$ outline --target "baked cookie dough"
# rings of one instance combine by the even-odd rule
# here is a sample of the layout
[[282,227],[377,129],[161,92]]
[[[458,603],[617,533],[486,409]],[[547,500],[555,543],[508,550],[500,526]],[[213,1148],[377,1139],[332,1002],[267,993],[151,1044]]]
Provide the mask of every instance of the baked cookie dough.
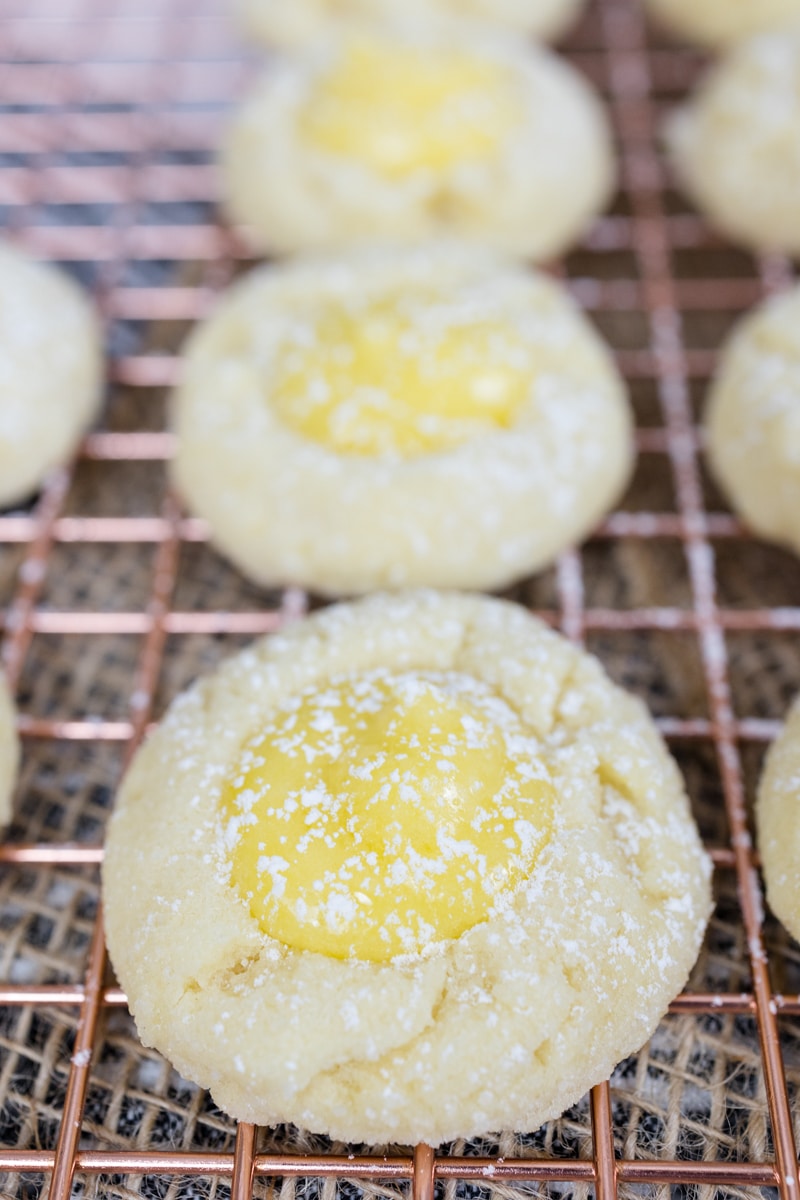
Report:
[[724,349],[709,397],[706,416],[708,454],[711,468],[734,508],[762,537],[788,545],[800,554],[800,286],[772,299],[761,305],[740,323]]
[[99,330],[89,303],[77,286],[53,267],[36,262],[9,246],[0,245],[0,278],[3,284],[0,300],[0,506],[24,500],[35,491],[51,468],[67,459],[96,414],[101,400],[102,363]]
[[0,827],[8,824],[12,815],[12,797],[18,769],[20,752],[18,737],[16,731],[15,710],[4,675],[0,670]]
[[781,251],[795,255],[800,254],[800,27],[753,38],[738,45],[711,70],[690,102],[674,114],[666,127],[667,141],[678,175],[691,198],[717,228],[732,239],[756,251]]
[[710,908],[709,873],[677,769],[643,705],[610,682],[598,663],[513,604],[475,596],[426,592],[374,597],[328,609],[255,644],[176,700],[126,775],[109,831],[103,875],[109,950],[145,1043],[154,1045],[237,1119],[267,1124],[286,1121],[348,1141],[439,1142],[490,1130],[535,1128],[570,1105],[648,1038],[695,961]]
[[615,171],[608,124],[598,98],[577,71],[546,49],[490,28],[477,33],[466,22],[401,23],[326,37],[273,64],[232,122],[222,152],[223,190],[231,217],[244,225],[252,244],[269,251],[294,252],[380,238],[414,240],[445,234],[479,240],[534,259],[550,259],[577,239],[610,197]]
[[720,47],[750,36],[767,31],[800,19],[800,0],[646,0],[647,6],[658,21],[677,34],[708,47]]
[[759,786],[756,808],[758,843],[766,885],[769,905],[794,937],[800,941],[800,874],[797,869],[800,858],[800,698],[797,699],[789,713],[783,730],[768,752],[764,771]]
[[[294,0],[289,5],[283,0],[239,0],[238,8],[244,25],[253,37],[270,45],[297,46],[331,30],[345,18],[352,20],[384,20],[396,17],[397,0]],[[549,39],[559,37],[575,20],[585,0],[406,0],[403,6],[404,14],[421,19],[442,14],[451,14],[463,20],[470,18],[506,27],[519,33]]]
[[325,594],[353,593],[386,586],[501,587],[550,562],[564,547],[586,535],[619,497],[632,464],[631,419],[624,388],[604,346],[559,284],[473,246],[431,245],[412,248],[373,248],[339,258],[317,259],[258,269],[232,288],[211,318],[190,340],[172,415],[178,441],[174,479],[190,508],[209,522],[214,542],[241,570],[264,585],[296,583]]

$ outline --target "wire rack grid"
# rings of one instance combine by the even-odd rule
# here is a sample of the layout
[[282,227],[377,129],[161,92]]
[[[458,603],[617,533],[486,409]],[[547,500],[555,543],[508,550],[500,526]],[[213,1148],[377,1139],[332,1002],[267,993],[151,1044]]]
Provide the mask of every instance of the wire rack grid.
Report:
[[725,508],[704,471],[697,410],[724,333],[742,310],[792,279],[791,265],[777,257],[755,260],[721,243],[677,193],[657,147],[660,118],[698,76],[699,57],[650,29],[636,0],[596,0],[564,50],[607,98],[620,146],[622,177],[618,200],[558,271],[606,335],[628,380],[636,412],[640,466],[627,497],[584,547],[509,595],[600,655],[610,671],[649,701],[686,774],[698,820],[715,863],[718,905],[697,971],[650,1044],[562,1119],[535,1134],[454,1145],[448,1151],[344,1148],[296,1132],[236,1127],[202,1094],[136,1041],[121,992],[107,973],[98,892],[103,830],[115,784],[149,724],[189,679],[252,635],[268,633],[305,610],[311,599],[295,589],[266,595],[243,582],[210,548],[204,523],[182,514],[165,481],[172,442],[164,421],[165,395],[178,376],[180,339],[247,257],[247,251],[217,219],[213,151],[225,113],[257,65],[232,38],[221,8],[185,0],[33,0],[0,6],[0,211],[8,236],[40,257],[58,261],[90,288],[108,326],[109,398],[102,426],[87,437],[71,468],[54,472],[30,509],[0,514],[0,599],[5,664],[19,703],[24,754],[15,821],[0,851],[0,1182],[3,1196],[279,1197],[433,1195],[499,1200],[523,1194],[697,1196],[798,1195],[796,1143],[800,1088],[800,953],[762,906],[748,809],[763,752],[800,680],[800,563],[752,540]]

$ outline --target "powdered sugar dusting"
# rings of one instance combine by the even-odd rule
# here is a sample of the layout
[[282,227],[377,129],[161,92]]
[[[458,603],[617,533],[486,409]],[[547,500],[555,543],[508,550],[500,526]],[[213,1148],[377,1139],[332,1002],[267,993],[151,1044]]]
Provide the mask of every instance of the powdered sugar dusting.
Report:
[[529,871],[549,835],[553,795],[537,740],[526,733],[516,712],[486,684],[461,672],[374,672],[330,678],[322,688],[292,696],[244,749],[223,799],[221,876],[230,880],[265,929],[289,944],[333,954],[382,960],[397,954],[417,953],[484,920]]

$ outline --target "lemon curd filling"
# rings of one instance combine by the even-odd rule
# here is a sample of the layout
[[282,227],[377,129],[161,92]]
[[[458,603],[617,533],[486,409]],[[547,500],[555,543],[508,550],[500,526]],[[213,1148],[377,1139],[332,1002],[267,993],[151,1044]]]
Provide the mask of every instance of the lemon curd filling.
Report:
[[342,454],[412,457],[453,447],[484,431],[510,427],[532,390],[532,354],[512,325],[495,318],[443,320],[433,301],[406,312],[398,301],[373,302],[357,313],[330,304],[317,320],[311,335],[280,350],[270,394],[271,406],[285,423],[306,437]]
[[510,706],[481,681],[456,672],[374,673],[331,680],[322,690],[295,696],[244,749],[238,771],[228,780],[222,800],[224,842],[231,872],[229,880],[265,933],[290,947],[334,957],[383,962],[460,935],[482,921],[527,876],[551,835],[555,792],[535,746]]
[[490,158],[519,120],[518,102],[506,70],[487,58],[452,49],[393,45],[373,39],[353,39],[332,69],[322,77],[299,113],[300,135],[322,151],[359,160],[389,179],[400,179],[422,170],[441,170]]

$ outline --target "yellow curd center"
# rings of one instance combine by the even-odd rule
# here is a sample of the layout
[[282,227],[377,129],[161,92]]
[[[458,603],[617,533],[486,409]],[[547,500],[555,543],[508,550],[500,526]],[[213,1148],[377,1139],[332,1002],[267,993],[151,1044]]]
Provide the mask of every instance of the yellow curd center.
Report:
[[493,62],[462,51],[391,45],[364,38],[352,42],[334,68],[321,80],[299,114],[301,135],[324,151],[357,159],[388,178],[398,179],[421,170],[440,170],[490,157],[518,119],[518,104],[505,71]]
[[513,710],[486,685],[460,673],[376,673],[331,681],[322,691],[301,695],[244,750],[239,773],[229,781],[223,799],[225,843],[231,864],[231,882],[266,934],[293,948],[379,963],[459,935],[488,918],[495,904],[526,877],[550,835],[555,793],[536,751]]
[[375,303],[357,314],[332,306],[318,321],[312,338],[282,350],[270,396],[272,405],[284,422],[306,437],[344,454],[414,456],[450,448],[486,430],[510,427],[531,391],[531,353],[513,327],[495,319],[444,322],[437,320],[430,306],[414,314],[404,314],[397,302]]

